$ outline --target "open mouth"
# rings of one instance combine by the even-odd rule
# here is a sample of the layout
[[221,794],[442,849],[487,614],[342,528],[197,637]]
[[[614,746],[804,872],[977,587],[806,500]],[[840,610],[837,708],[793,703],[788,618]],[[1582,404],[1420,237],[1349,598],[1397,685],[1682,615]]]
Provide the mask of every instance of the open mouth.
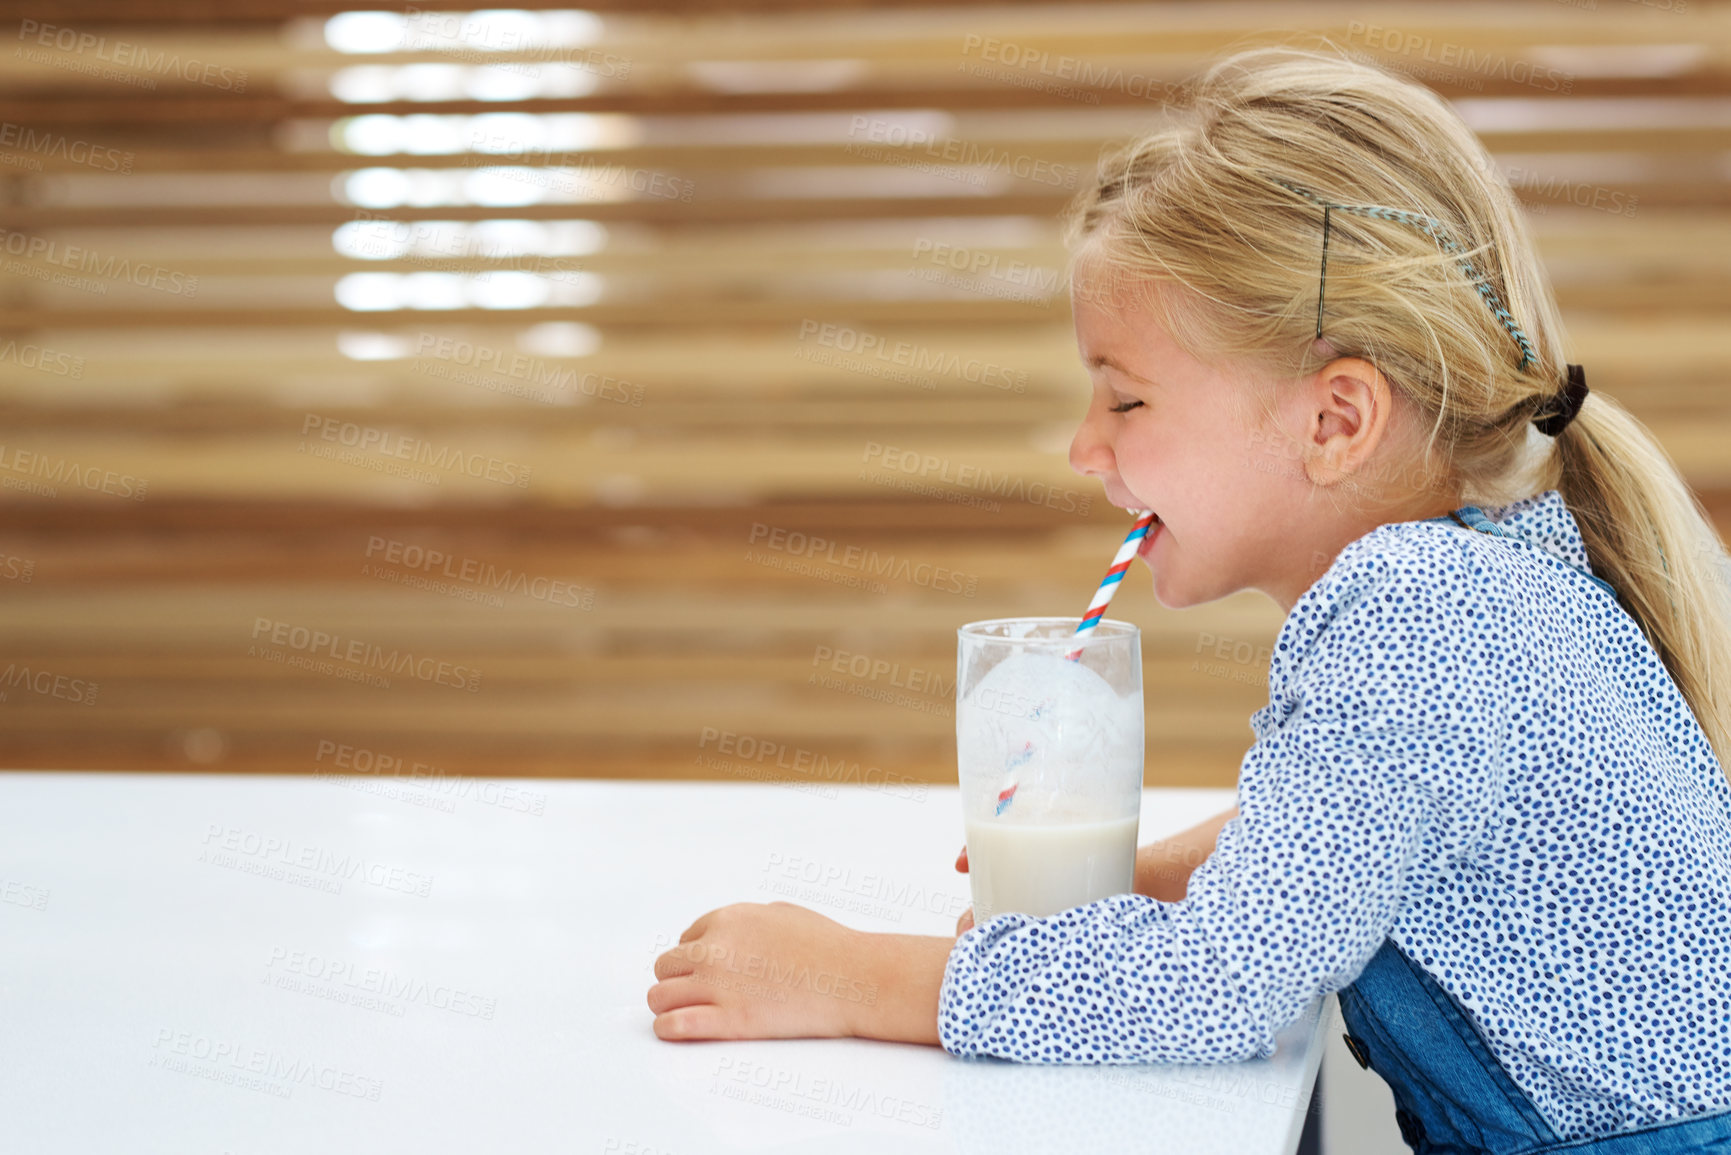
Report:
[[1148,529],[1137,548],[1137,555],[1142,557],[1147,558],[1156,539],[1164,526],[1161,520],[1157,514]]

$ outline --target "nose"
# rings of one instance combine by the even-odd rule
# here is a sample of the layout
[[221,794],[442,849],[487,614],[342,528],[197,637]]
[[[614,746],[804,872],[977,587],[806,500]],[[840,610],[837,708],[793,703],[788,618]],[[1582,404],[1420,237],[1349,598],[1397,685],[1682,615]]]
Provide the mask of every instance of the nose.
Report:
[[1115,456],[1100,426],[1098,405],[1090,405],[1089,410],[1074,435],[1069,449],[1068,462],[1073,471],[1083,476],[1107,476],[1115,467]]

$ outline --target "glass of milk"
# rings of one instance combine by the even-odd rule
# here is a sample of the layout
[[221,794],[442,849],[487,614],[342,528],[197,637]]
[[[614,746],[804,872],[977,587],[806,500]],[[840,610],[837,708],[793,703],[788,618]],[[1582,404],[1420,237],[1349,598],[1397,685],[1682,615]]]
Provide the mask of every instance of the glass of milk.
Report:
[[[1139,628],[1129,623],[1105,618],[1078,643],[1076,617],[988,619],[958,629],[957,714],[958,767],[975,923],[980,926],[1002,912],[1021,912],[1039,917],[1132,890],[1143,775],[1143,706]],[[1066,658],[1080,646],[1079,660]]]

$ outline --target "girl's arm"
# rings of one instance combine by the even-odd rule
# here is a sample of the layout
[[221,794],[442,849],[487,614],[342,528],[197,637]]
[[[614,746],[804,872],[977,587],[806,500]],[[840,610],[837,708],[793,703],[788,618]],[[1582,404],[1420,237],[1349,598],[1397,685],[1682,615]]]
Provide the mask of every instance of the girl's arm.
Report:
[[860,1008],[851,1033],[858,1037],[941,1046],[938,1028],[939,997],[950,952],[955,940],[947,936],[923,936],[892,934],[866,934],[876,956],[870,964],[879,976],[881,995],[875,1005]]
[[1218,835],[1227,823],[1239,815],[1235,807],[1169,838],[1146,845],[1138,850],[1132,892],[1171,902],[1184,900],[1190,875],[1213,852]]
[[[861,1037],[940,1045],[937,1027],[938,1000],[953,939],[945,937],[881,934],[864,935],[881,994],[874,1007],[863,1007],[852,1032]],[[1218,834],[1239,812],[1235,806],[1173,836],[1138,849],[1132,892],[1170,902],[1183,901],[1191,873],[1213,852]],[[962,929],[973,924],[970,916]]]
[[[941,1046],[938,1028],[939,996],[955,939],[973,923],[966,915],[955,937],[859,932],[795,904],[776,902],[766,904],[738,904],[707,913],[686,929],[679,944],[657,959],[648,1004],[656,1015],[652,1030],[663,1039],[810,1037],[859,1037]],[[1139,849],[1134,892],[1169,901],[1182,900],[1190,873],[1211,854],[1219,831],[1238,813],[1235,808],[1167,839]]]
[[[852,1032],[861,1037],[940,1045],[937,1027],[938,1001],[953,938],[890,934],[866,934],[865,950],[881,994],[873,1007],[863,1007]],[[1190,874],[1212,853],[1219,831],[1239,814],[1236,806],[1173,836],[1138,849],[1133,892],[1171,902],[1183,900]]]

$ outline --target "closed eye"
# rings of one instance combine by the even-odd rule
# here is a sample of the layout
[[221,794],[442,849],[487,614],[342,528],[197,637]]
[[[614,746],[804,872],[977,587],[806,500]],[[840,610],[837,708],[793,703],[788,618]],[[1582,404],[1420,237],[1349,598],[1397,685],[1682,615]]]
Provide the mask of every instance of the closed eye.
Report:
[[1139,400],[1131,400],[1118,405],[1110,406],[1109,411],[1116,413],[1122,413],[1145,404]]

